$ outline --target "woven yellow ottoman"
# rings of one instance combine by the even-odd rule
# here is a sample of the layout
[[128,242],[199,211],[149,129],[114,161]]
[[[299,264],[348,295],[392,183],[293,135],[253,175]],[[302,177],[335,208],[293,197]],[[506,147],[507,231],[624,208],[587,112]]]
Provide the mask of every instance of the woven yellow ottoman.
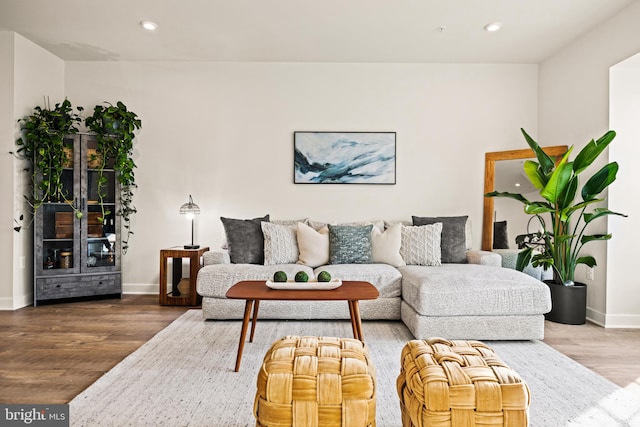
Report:
[[376,394],[375,370],[365,345],[361,341],[353,339],[326,337],[301,337],[289,336],[276,341],[267,352],[258,375],[257,388],[254,405],[254,413],[258,427],[312,426],[317,427],[337,426],[342,427],[362,427],[375,426]]
[[527,426],[530,395],[528,387],[515,371],[508,367],[490,347],[478,341],[450,341],[440,338],[432,338],[424,340],[413,340],[408,342],[402,350],[401,363],[401,372],[397,379],[397,387],[402,414],[403,427],[424,426],[446,427],[453,426]]

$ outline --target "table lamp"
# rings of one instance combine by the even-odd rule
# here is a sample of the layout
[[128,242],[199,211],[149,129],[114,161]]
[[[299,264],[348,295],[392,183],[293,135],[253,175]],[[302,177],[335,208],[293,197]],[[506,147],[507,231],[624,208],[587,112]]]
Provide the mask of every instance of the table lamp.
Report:
[[189,195],[189,199],[188,203],[183,204],[180,208],[179,213],[186,215],[186,218],[191,220],[191,245],[184,245],[184,249],[197,249],[201,246],[194,244],[194,223],[195,215],[200,213],[200,209],[198,205],[193,202],[191,194]]

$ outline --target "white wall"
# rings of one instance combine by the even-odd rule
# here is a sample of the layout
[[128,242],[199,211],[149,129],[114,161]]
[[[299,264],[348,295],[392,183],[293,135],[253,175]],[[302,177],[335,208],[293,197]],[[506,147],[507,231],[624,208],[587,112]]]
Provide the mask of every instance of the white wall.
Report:
[[[137,139],[138,189],[135,200],[138,212],[133,221],[135,234],[123,263],[125,291],[157,291],[159,249],[190,241],[190,224],[177,214],[190,193],[203,211],[196,223],[196,243],[218,248],[223,234],[219,217],[256,217],[268,213],[275,219],[310,217],[317,220],[410,219],[412,215],[470,215],[474,224],[474,245],[479,248],[481,228],[484,152],[523,148],[519,128],[537,129],[537,65],[217,63],[163,63],[67,62],[66,67],[66,94],[73,103],[89,108],[99,102],[121,100],[141,117],[144,126]],[[297,130],[334,131],[397,131],[397,185],[293,185],[293,132]]]
[[[7,153],[14,150],[13,138],[14,134],[13,111],[13,89],[14,71],[13,67],[14,49],[14,32],[0,32],[0,152],[3,152],[0,156],[0,200],[14,200],[14,176],[13,157]],[[14,213],[12,204],[3,202],[0,206],[0,271],[3,271],[3,281],[0,285],[0,309],[13,307],[13,241],[14,237],[13,224]]]
[[[50,53],[16,33],[4,32],[0,34],[0,73],[2,100],[0,104],[0,145],[4,153],[16,150],[15,141],[19,134],[19,127],[17,120],[32,112],[36,105],[43,105],[43,96],[49,95],[52,103],[62,101],[64,96],[64,62]],[[23,197],[28,178],[22,170],[25,165],[7,153],[1,157],[2,195],[1,200],[13,200],[13,203],[4,203],[0,209],[0,254],[2,271],[9,272],[7,280],[0,282],[0,309],[16,309],[32,303],[33,294],[32,251],[32,228],[24,229],[19,233],[13,232],[14,222],[22,213],[29,213]]]
[[610,243],[608,249],[607,284],[607,325],[623,327],[640,325],[640,277],[634,273],[637,260],[637,244],[640,240],[639,220],[640,216],[640,204],[638,186],[640,182],[640,169],[636,166],[640,158],[640,146],[638,142],[640,134],[640,54],[634,57],[632,61],[625,61],[611,68],[611,124],[619,133],[615,144],[610,147],[610,161],[616,161],[621,165],[629,165],[629,159],[635,159],[634,166],[621,168],[616,181],[609,191],[609,203],[615,210],[627,214],[628,218],[612,217],[609,222],[609,231],[615,238]]
[[[545,145],[576,145],[576,151],[591,139],[599,137],[611,127],[609,120],[609,67],[640,51],[640,2],[635,2],[620,13],[597,27],[540,64],[539,75],[539,131],[537,135],[539,143]],[[640,304],[636,299],[634,308],[631,312],[621,313],[614,311],[621,308],[617,306],[608,307],[607,297],[623,299],[630,297],[629,290],[619,283],[607,281],[607,246],[604,242],[590,243],[586,254],[592,254],[598,262],[594,281],[586,280],[585,269],[578,268],[577,280],[588,283],[588,318],[603,325],[614,326],[608,319],[616,315],[640,316]],[[609,245],[618,245],[626,251],[634,251],[637,241],[630,235],[616,233]],[[620,164],[621,169],[637,169],[638,157],[621,159]],[[620,134],[612,145],[622,145],[627,138],[637,141],[639,135]],[[605,219],[589,230],[594,233],[607,231],[607,224]],[[619,274],[635,275],[635,266],[628,263]],[[594,171],[605,164],[605,159],[593,167]],[[637,219],[630,218],[626,220],[638,226]],[[618,206],[610,205],[611,210],[619,210]],[[621,184],[616,181],[611,188]],[[634,326],[640,326],[639,321]]]

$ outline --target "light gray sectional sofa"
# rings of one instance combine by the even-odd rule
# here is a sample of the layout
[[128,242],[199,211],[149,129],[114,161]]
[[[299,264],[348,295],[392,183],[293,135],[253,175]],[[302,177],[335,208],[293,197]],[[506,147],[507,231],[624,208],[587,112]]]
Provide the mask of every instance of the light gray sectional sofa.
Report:
[[[204,319],[242,319],[245,301],[226,299],[225,294],[232,285],[242,280],[270,280],[276,271],[285,271],[291,279],[297,271],[306,271],[312,278],[325,269],[333,278],[369,281],[379,290],[379,299],[360,301],[362,320],[402,320],[416,338],[439,336],[451,339],[516,340],[542,339],[544,335],[544,314],[551,310],[549,288],[538,279],[512,269],[501,267],[501,257],[496,253],[468,249],[468,227],[464,228],[463,242],[458,242],[458,253],[436,250],[436,258],[445,253],[448,258],[462,254],[464,258],[455,263],[440,259],[432,265],[419,265],[424,257],[410,253],[410,233],[437,230],[431,226],[402,226],[402,238],[372,241],[374,257],[359,259],[357,263],[340,263],[340,259],[331,258],[332,263],[305,265],[294,262],[275,263],[268,246],[278,239],[277,245],[284,246],[282,235],[275,239],[271,238],[274,225],[265,226],[264,245],[267,256],[259,263],[231,262],[235,251],[243,242],[228,238],[233,229],[225,224],[229,248],[204,253],[204,265],[197,276],[197,291],[202,297],[202,310]],[[262,301],[259,315],[260,319],[350,319],[347,303],[339,301]],[[341,252],[334,244],[350,245],[349,238],[340,240],[331,233],[357,231],[361,237],[366,234],[361,225],[330,226],[331,251]],[[305,258],[306,242],[299,241],[298,253],[282,257],[285,262]],[[443,229],[439,238],[426,244],[447,245],[447,234]],[[290,222],[285,220],[278,225],[290,231],[297,227]],[[348,248],[347,258],[359,255],[358,249]],[[400,245],[402,257],[389,257]],[[299,238],[307,229],[297,224]],[[416,251],[420,252],[425,242],[419,239]],[[248,221],[261,223],[263,218]],[[289,234],[285,239],[296,239]],[[377,230],[378,237],[385,234]],[[387,260],[394,265],[378,261]]]

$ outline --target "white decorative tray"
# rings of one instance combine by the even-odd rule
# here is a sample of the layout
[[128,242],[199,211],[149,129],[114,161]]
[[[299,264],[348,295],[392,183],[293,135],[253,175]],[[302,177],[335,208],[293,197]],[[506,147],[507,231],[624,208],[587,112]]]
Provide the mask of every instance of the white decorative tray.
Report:
[[342,280],[338,279],[334,279],[328,282],[318,282],[317,279],[311,279],[307,282],[296,282],[292,280],[288,280],[287,282],[274,282],[271,280],[266,280],[266,286],[273,289],[286,290],[329,290],[337,288],[342,285]]

